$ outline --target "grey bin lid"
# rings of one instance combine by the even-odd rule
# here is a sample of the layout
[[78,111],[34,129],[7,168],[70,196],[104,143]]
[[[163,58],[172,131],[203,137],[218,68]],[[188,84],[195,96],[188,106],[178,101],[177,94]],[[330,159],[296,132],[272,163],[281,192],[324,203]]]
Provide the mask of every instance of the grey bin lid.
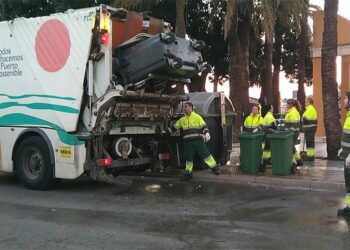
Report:
[[[221,115],[220,110],[220,94],[218,93],[204,92],[196,92],[194,93],[186,93],[189,97],[189,102],[193,103],[194,107],[194,111],[199,114],[203,117],[216,117]],[[230,100],[226,97],[225,98],[226,112],[226,116],[233,117],[231,116],[236,116],[235,110]],[[183,105],[180,104],[176,113],[178,114],[182,114],[183,112]]]

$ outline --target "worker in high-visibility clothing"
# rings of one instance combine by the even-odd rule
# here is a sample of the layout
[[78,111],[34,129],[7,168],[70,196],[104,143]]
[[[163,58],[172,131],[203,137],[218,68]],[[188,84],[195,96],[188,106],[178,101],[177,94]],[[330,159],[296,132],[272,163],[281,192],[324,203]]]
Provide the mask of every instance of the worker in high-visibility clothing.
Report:
[[347,110],[346,118],[343,127],[341,139],[341,148],[338,155],[345,155],[346,157],[344,167],[344,174],[346,190],[345,203],[345,207],[337,211],[338,216],[343,216],[349,219],[350,219],[350,92],[347,92],[344,101],[344,105]]
[[210,139],[209,129],[201,116],[193,111],[193,104],[190,102],[186,102],[184,105],[184,110],[185,116],[179,119],[169,130],[172,133],[181,129],[183,130],[184,151],[186,163],[186,167],[185,174],[182,179],[182,180],[186,181],[192,179],[193,175],[193,166],[195,155],[198,154],[217,176],[220,174],[220,170],[215,160],[205,145]]
[[295,146],[298,138],[300,134],[300,115],[299,111],[300,109],[299,102],[293,99],[288,99],[287,102],[287,111],[285,117],[285,130],[294,132],[293,139],[293,159],[294,163],[298,166],[302,166],[303,164],[301,160],[300,154],[298,150],[297,150]]
[[[265,129],[265,133],[268,134],[269,134],[277,132],[277,126],[275,117],[273,115],[273,106],[270,104],[268,104],[263,107],[263,111],[262,114],[264,115],[264,119],[265,125],[264,123]],[[265,144],[263,150],[263,164],[266,168],[266,164],[268,164],[270,162],[271,158],[271,151],[270,140],[265,135]]]
[[307,160],[312,161],[314,161],[315,157],[315,135],[317,128],[317,112],[314,106],[313,107],[314,101],[314,100],[312,96],[310,96],[305,99],[306,109],[304,113],[303,112],[302,121],[302,131],[305,132],[305,136],[307,151]]
[[259,107],[256,105],[255,104],[252,108],[252,111],[250,115],[246,117],[245,121],[244,122],[244,131],[249,132],[253,132],[262,131],[264,128],[264,120],[260,113]]

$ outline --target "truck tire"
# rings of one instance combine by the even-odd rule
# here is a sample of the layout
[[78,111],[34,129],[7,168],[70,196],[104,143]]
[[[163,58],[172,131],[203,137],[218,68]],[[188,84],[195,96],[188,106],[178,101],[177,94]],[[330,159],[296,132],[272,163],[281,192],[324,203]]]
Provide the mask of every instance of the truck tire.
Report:
[[15,156],[15,165],[18,176],[21,183],[26,187],[30,189],[41,190],[45,190],[50,188],[54,185],[55,181],[54,176],[54,165],[50,161],[49,150],[44,140],[37,136],[30,136],[22,141],[17,150]]

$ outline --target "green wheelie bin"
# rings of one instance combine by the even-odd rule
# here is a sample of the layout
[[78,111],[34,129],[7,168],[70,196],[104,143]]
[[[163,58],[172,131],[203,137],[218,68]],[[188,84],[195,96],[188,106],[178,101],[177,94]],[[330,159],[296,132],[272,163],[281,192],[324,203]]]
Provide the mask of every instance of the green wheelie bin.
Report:
[[272,174],[277,175],[287,175],[294,171],[293,156],[293,132],[289,131],[283,131],[275,133],[266,135],[270,139],[271,147],[271,152],[272,170]]
[[240,157],[241,169],[243,173],[253,174],[258,173],[261,165],[262,157],[262,144],[264,133],[265,132],[258,132],[254,133],[250,132],[244,132],[238,135],[238,136],[240,143]]

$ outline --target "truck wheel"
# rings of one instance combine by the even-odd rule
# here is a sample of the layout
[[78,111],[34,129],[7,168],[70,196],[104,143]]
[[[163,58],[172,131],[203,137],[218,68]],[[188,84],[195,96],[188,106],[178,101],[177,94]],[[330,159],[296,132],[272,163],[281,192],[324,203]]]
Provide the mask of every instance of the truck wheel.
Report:
[[40,190],[44,190],[48,189],[53,186],[55,182],[54,177],[54,165],[50,163],[49,150],[45,142],[40,137],[36,136],[30,136],[22,141],[17,150],[15,156],[15,165],[20,182],[25,186],[30,189]]

